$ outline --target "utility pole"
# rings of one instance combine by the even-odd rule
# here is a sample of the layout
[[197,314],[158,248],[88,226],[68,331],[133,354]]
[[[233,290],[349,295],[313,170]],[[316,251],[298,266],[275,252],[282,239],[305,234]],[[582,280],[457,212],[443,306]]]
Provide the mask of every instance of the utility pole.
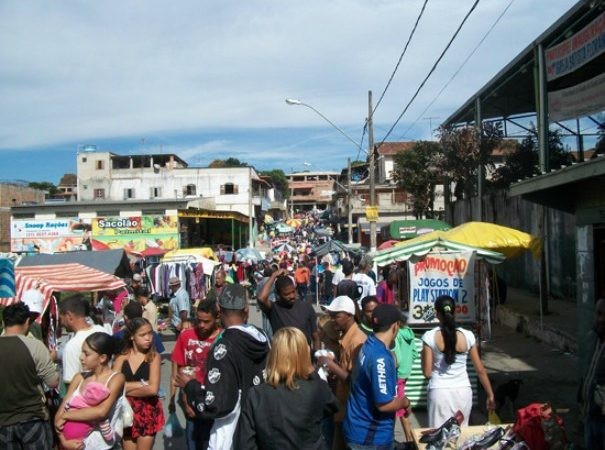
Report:
[[[371,89],[368,93],[368,146],[370,178],[370,207],[374,208],[376,206],[375,191],[375,161],[374,146],[373,123],[372,114],[373,116],[372,99],[372,92]],[[375,252],[377,247],[376,230],[376,217],[370,217],[370,251]]]
[[348,243],[351,244],[353,243],[352,218],[352,201],[351,203],[352,198],[351,175],[351,160],[352,159],[348,158],[347,182],[347,204],[348,226]]

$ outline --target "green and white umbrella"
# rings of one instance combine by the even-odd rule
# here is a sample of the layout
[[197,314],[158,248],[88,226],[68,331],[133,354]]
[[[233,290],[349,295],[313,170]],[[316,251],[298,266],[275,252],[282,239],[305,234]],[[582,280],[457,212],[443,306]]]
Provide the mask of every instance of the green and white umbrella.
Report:
[[419,241],[417,240],[412,240],[408,243],[404,242],[400,244],[384,250],[378,251],[373,253],[373,261],[380,266],[384,266],[394,262],[420,259],[425,256],[434,249],[442,249],[450,251],[474,251],[479,259],[483,259],[492,264],[497,264],[502,263],[506,259],[504,255],[498,252],[483,249],[465,244],[447,240],[439,237],[432,239]]

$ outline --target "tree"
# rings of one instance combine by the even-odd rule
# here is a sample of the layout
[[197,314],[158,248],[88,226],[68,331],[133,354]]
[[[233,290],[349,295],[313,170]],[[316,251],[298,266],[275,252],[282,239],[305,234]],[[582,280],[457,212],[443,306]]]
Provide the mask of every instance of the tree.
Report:
[[461,128],[447,127],[442,127],[438,130],[442,151],[438,165],[445,176],[456,183],[455,194],[457,198],[469,198],[474,195],[477,182],[477,171],[480,166],[487,167],[493,164],[490,159],[491,152],[499,146],[502,140],[501,123],[484,122],[479,133],[475,127],[469,126]]
[[240,167],[249,167],[249,164],[236,158],[230,157],[224,160],[216,159],[211,162],[208,167],[211,168],[219,168]]
[[393,176],[398,185],[406,191],[412,198],[412,206],[413,212],[417,219],[425,217],[432,217],[433,213],[434,196],[435,188],[439,178],[439,170],[436,164],[441,151],[440,143],[428,141],[418,141],[405,150],[397,153],[394,157],[394,169]]
[[284,198],[289,198],[288,180],[283,170],[279,169],[273,169],[271,170],[261,172],[261,175],[270,177],[272,182],[277,190],[283,193]]
[[[537,134],[534,126],[532,124],[532,133],[520,142],[515,150],[507,155],[505,164],[497,169],[494,173],[492,184],[495,188],[507,189],[510,185],[518,180],[528,178],[540,174],[538,145]],[[570,165],[573,161],[573,157],[565,148],[562,142],[560,130],[549,130],[548,135],[548,142],[549,168],[555,170],[564,165]]]
[[54,196],[58,191],[57,187],[52,183],[50,182],[44,181],[42,182],[30,182],[28,183],[28,187],[40,190],[46,192],[46,196],[49,197]]
[[597,131],[598,135],[595,147],[595,151],[592,158],[596,158],[600,154],[605,154],[605,115],[599,115],[597,118],[599,122],[597,127]]

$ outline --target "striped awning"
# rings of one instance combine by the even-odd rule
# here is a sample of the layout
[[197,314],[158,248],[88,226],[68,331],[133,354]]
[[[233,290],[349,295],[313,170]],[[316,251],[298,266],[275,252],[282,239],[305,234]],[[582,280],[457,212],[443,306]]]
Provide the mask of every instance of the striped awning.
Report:
[[502,263],[507,258],[502,254],[497,252],[476,247],[447,240],[440,237],[436,237],[432,239],[424,240],[418,238],[399,244],[387,249],[375,252],[373,255],[373,260],[377,265],[382,266],[390,264],[394,262],[419,259],[425,256],[433,250],[460,251],[474,251],[477,258],[486,260],[488,262],[494,264]]
[[16,297],[0,298],[0,305],[7,306],[20,300],[23,292],[32,288],[37,281],[41,282],[40,290],[44,298],[44,305],[43,312],[46,310],[53,292],[82,292],[112,290],[118,289],[125,286],[124,281],[113,275],[76,263],[45,266],[16,266],[15,272]]

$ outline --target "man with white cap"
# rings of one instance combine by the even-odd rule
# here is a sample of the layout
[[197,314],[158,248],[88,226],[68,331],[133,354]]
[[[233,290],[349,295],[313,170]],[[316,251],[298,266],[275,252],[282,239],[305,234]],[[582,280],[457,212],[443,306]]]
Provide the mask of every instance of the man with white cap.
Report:
[[169,286],[172,292],[169,304],[171,315],[171,328],[176,335],[178,335],[182,329],[183,322],[188,320],[190,309],[191,308],[189,296],[186,290],[181,285],[181,280],[177,277],[171,277],[169,280]]
[[340,407],[334,417],[335,427],[334,438],[335,448],[344,448],[344,442],[341,428],[346,408],[346,402],[349,395],[350,376],[359,351],[366,340],[367,336],[356,323],[355,319],[356,309],[354,302],[349,296],[337,296],[328,306],[321,306],[330,316],[334,324],[334,328],[342,333],[340,342],[340,362],[335,361],[327,357],[320,357],[319,362],[331,373],[337,377],[336,396],[339,401]]
[[43,340],[41,325],[37,321],[38,317],[42,314],[44,301],[44,297],[40,290],[41,285],[41,281],[37,280],[31,288],[23,292],[21,297],[21,301],[28,306],[30,313],[30,323],[28,335],[36,338],[40,340]]

